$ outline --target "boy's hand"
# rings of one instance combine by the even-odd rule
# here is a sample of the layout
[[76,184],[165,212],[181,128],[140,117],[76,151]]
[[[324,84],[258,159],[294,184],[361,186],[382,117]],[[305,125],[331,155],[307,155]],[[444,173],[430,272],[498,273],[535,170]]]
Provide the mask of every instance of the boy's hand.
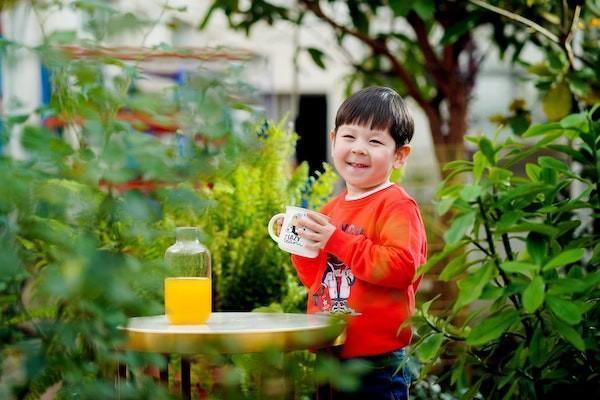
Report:
[[336,229],[336,226],[330,223],[329,218],[321,214],[308,212],[307,216],[303,217],[298,220],[297,226],[301,228],[307,228],[307,230],[299,230],[299,236],[307,240],[306,247],[319,249],[324,248],[327,242]]

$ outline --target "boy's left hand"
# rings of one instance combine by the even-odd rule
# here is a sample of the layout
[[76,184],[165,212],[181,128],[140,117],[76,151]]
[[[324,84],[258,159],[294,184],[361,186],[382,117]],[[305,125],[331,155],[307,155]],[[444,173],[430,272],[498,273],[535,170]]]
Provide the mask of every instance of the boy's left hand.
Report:
[[307,216],[298,219],[297,226],[301,228],[307,228],[307,230],[299,230],[298,236],[309,241],[306,245],[306,247],[319,249],[324,248],[327,242],[336,229],[336,226],[330,223],[329,219],[325,216],[321,214],[308,212]]

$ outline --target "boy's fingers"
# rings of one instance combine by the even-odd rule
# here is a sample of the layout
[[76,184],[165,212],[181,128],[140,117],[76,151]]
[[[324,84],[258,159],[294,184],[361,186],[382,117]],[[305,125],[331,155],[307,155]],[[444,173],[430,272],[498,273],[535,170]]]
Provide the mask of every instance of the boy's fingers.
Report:
[[321,225],[325,225],[329,223],[329,217],[319,213],[309,211],[307,214],[308,217],[316,222]]
[[299,231],[299,236],[303,238],[304,239],[308,239],[312,241],[317,241],[320,239],[320,235],[312,231],[309,230]]
[[320,225],[314,221],[308,218],[304,218],[299,219],[297,225],[300,227],[307,228],[314,232],[320,232],[320,229],[321,225]]

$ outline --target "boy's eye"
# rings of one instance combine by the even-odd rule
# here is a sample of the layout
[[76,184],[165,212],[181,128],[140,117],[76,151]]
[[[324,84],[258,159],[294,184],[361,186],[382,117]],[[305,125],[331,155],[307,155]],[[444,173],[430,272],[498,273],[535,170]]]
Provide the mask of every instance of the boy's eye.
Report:
[[341,136],[344,138],[353,139],[354,139],[354,136],[347,134]]
[[380,145],[384,143],[378,140],[370,140],[371,143]]

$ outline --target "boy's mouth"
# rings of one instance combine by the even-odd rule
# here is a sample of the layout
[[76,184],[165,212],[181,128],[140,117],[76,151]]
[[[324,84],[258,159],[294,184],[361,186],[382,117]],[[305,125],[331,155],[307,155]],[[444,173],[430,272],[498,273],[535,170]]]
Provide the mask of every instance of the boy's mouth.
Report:
[[351,162],[347,162],[347,166],[348,165],[354,168],[365,168],[370,167],[367,164]]

